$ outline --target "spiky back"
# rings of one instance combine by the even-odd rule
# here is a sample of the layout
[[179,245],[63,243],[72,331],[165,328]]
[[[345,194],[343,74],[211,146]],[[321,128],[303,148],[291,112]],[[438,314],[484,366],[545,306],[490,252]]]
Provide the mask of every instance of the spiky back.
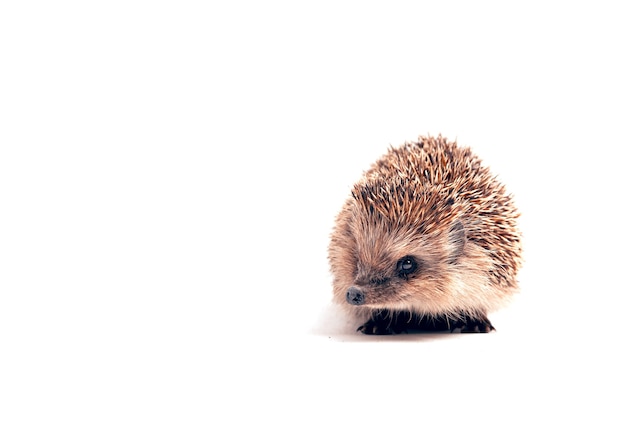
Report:
[[504,187],[468,148],[460,147],[441,136],[435,137],[420,137],[418,141],[393,148],[370,168],[353,188],[352,194],[360,211],[369,219],[389,226],[391,231],[400,228],[416,234],[427,234],[446,229],[458,221],[463,222],[468,240],[477,244],[487,251],[496,265],[495,269],[490,271],[491,277],[498,282],[511,280],[519,269],[520,239],[516,224],[518,213]]

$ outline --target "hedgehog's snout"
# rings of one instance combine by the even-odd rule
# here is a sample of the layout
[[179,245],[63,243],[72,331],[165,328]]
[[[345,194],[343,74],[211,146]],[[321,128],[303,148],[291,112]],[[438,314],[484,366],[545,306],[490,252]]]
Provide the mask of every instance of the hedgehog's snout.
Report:
[[348,290],[346,294],[346,299],[349,304],[356,305],[361,305],[365,303],[365,294],[357,287],[351,286],[353,287],[348,288]]

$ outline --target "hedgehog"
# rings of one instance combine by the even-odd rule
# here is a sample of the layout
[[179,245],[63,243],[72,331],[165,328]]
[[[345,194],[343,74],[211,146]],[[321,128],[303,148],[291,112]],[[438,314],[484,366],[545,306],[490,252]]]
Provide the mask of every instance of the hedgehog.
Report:
[[342,306],[347,314],[363,324],[356,331],[378,335],[417,331],[488,332],[496,330],[486,315],[507,302],[519,290],[516,276],[521,265],[521,237],[517,223],[519,212],[503,185],[471,150],[440,136],[420,136],[417,141],[393,147],[367,170],[353,188],[350,196],[335,219],[328,251],[333,288],[333,301]]

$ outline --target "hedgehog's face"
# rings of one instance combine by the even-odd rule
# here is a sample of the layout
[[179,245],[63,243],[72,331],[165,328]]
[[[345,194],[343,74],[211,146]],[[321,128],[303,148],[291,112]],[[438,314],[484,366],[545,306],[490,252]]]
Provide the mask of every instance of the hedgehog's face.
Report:
[[459,221],[428,234],[418,234],[412,228],[389,224],[389,222],[373,222],[368,219],[353,215],[345,224],[340,243],[335,243],[331,256],[335,277],[335,299],[340,302],[371,308],[409,310],[424,313],[437,313],[450,302],[453,274],[451,269],[463,251],[465,244],[465,230]]
[[[357,261],[357,266],[355,283],[346,290],[346,302],[354,306],[366,305],[375,306],[378,304],[388,306],[393,303],[403,302],[408,298],[406,293],[408,288],[414,286],[410,281],[416,279],[423,266],[420,260],[416,257],[412,255],[407,255],[399,259],[393,269],[384,270],[372,272],[371,267],[366,265],[361,261]],[[367,272],[362,271],[369,268]]]

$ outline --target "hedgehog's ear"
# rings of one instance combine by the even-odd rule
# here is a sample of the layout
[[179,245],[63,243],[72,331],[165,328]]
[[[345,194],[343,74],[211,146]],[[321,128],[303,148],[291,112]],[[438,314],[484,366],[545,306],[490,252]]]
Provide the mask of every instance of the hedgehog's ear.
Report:
[[448,263],[455,263],[462,253],[463,253],[465,246],[467,240],[466,233],[464,226],[461,221],[457,220],[452,226],[449,233],[449,241],[450,245]]

